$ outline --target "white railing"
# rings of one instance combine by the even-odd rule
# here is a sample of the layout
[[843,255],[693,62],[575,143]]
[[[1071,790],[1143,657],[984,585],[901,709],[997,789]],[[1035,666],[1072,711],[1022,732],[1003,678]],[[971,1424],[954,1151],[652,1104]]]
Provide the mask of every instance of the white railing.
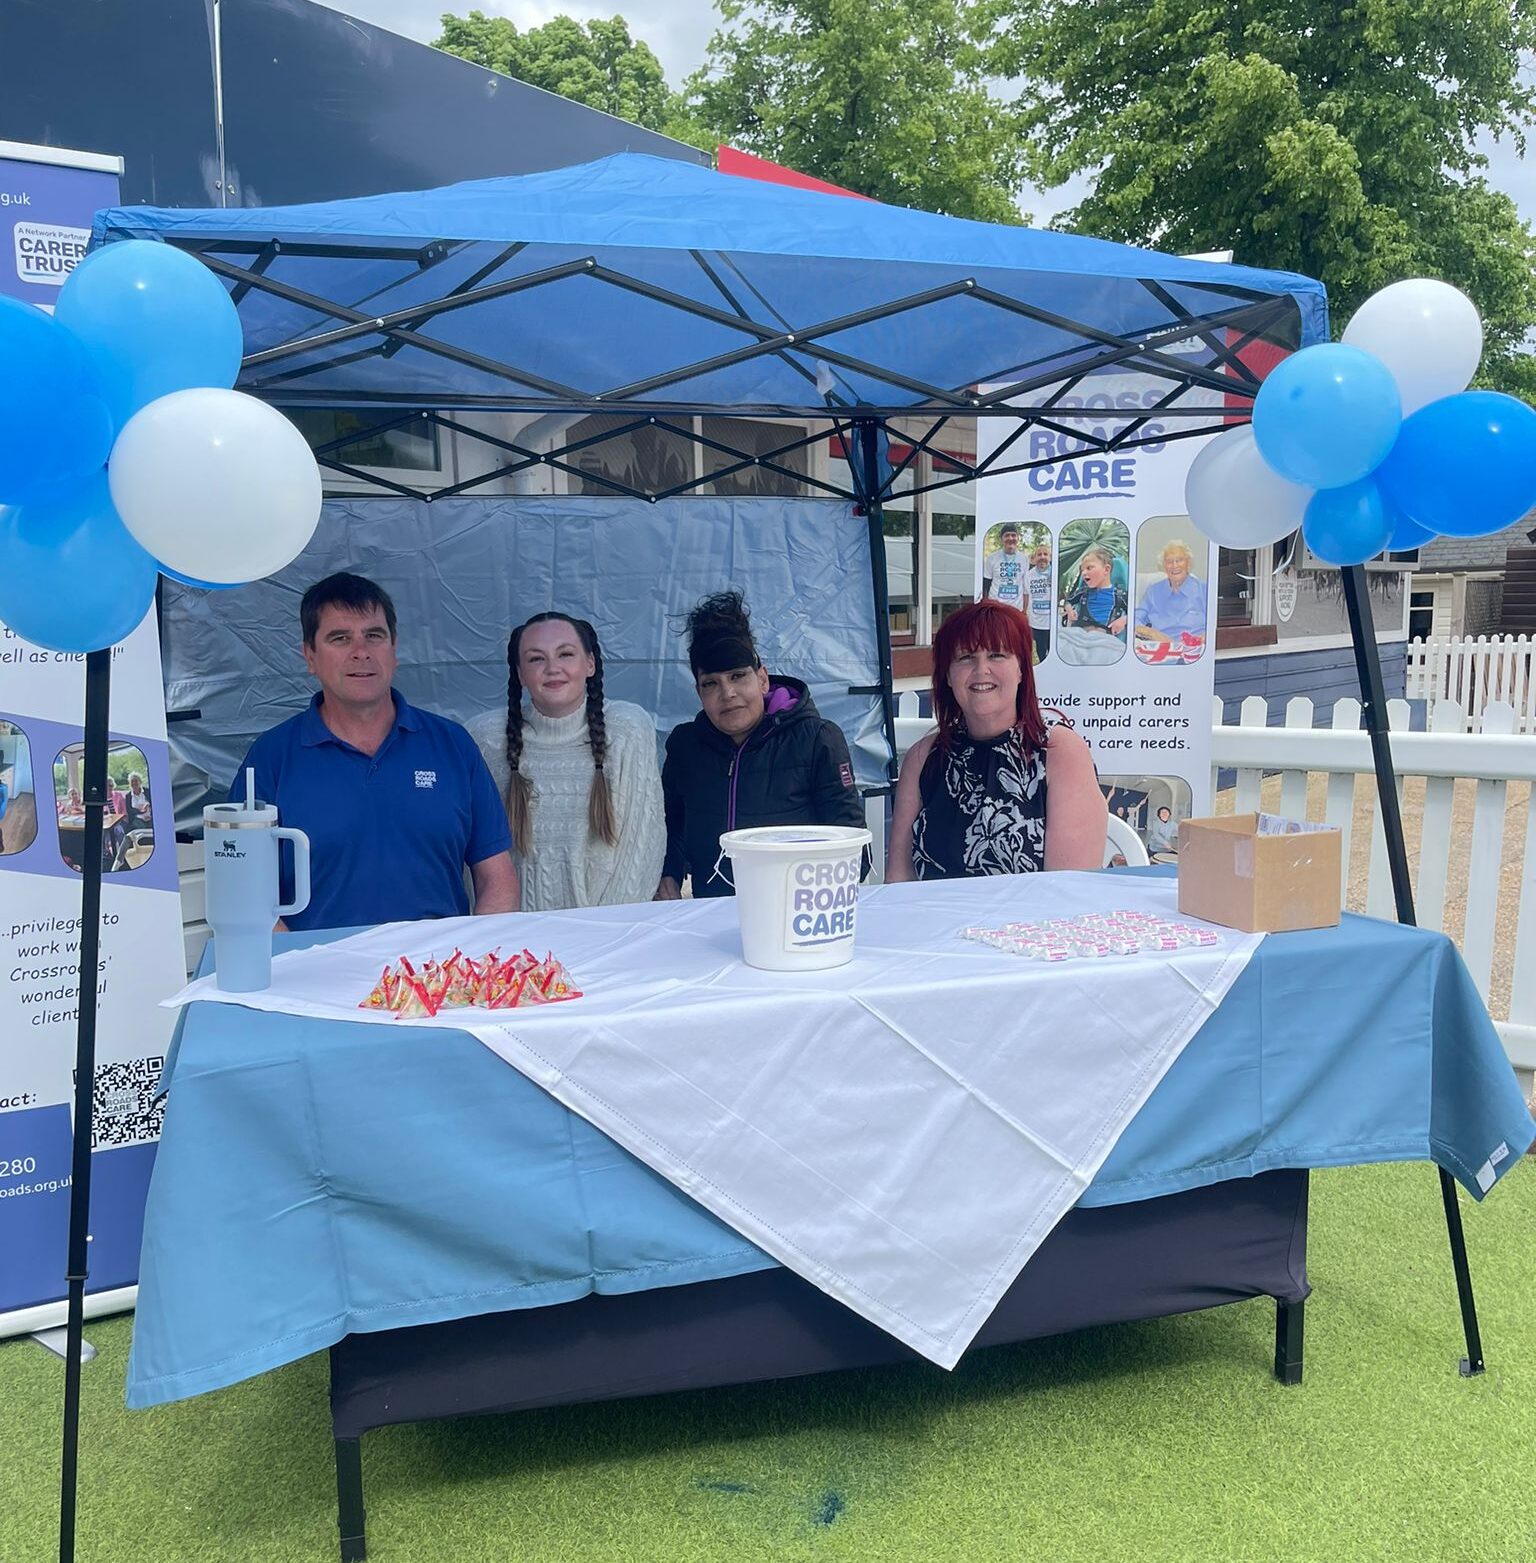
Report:
[[[1489,1008],[1511,1060],[1520,1070],[1536,1070],[1536,785],[1536,742],[1515,732],[1516,712],[1499,701],[1482,708],[1480,734],[1469,734],[1460,705],[1444,698],[1436,704],[1430,732],[1410,732],[1408,702],[1389,701],[1390,740],[1415,886],[1416,920],[1456,938],[1473,979]],[[1238,772],[1232,810],[1243,813],[1263,806],[1294,817],[1312,817],[1339,826],[1343,834],[1343,893],[1352,908],[1389,919],[1395,915],[1368,735],[1360,729],[1360,704],[1351,698],[1335,702],[1331,729],[1313,729],[1313,702],[1301,696],[1288,702],[1284,727],[1267,727],[1267,702],[1260,696],[1244,700],[1238,725],[1223,725],[1221,700],[1213,702],[1213,770]],[[1370,844],[1355,839],[1362,824],[1370,832]]]
[[1536,636],[1433,639],[1408,643],[1406,696],[1427,701],[1431,727],[1437,706],[1444,701],[1454,702],[1464,717],[1463,731],[1480,732],[1484,710],[1493,703],[1507,704],[1514,712],[1513,732],[1536,733]]

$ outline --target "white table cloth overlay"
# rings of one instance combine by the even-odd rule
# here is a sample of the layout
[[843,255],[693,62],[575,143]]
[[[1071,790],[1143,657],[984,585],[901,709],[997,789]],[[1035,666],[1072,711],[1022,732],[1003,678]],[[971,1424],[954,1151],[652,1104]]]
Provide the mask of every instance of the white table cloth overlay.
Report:
[[[1174,881],[1111,874],[1055,873],[873,888],[860,897],[855,960],[828,972],[767,973],[743,965],[733,901],[691,901],[385,925],[342,941],[275,957],[271,989],[256,994],[221,994],[210,977],[194,982],[168,1003],[214,1000],[320,1018],[420,1028],[424,1048],[438,1026],[468,1032],[784,1264],[942,1366],[952,1367],[1031,1255],[1085,1189],[1132,1117],[1240,974],[1262,937],[1219,928],[1217,944],[1165,953],[1041,963],[962,938],[963,928],[1128,909],[1179,920]],[[584,992],[580,1000],[505,1014],[464,1008],[409,1022],[358,1007],[390,960],[486,951],[553,950]]]

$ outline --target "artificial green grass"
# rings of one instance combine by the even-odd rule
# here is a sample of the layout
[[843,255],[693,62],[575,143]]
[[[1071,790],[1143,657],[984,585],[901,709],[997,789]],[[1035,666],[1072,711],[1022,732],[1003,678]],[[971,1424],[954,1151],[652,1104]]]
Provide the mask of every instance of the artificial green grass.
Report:
[[[1457,1374],[1462,1345],[1435,1174],[1423,1165],[1314,1173],[1305,1384],[1287,1390],[1270,1377],[1274,1308],[1264,1301],[979,1352],[951,1375],[923,1364],[610,1404],[381,1430],[363,1438],[370,1557],[377,1563],[583,1563],[589,1560],[749,1563],[753,1559],[964,1560],[1047,1563],[1391,1560],[1520,1563],[1536,1555],[1536,1165],[1528,1159],[1480,1206],[1462,1200],[1490,1369],[1475,1380]],[[226,1391],[145,1413],[122,1408],[129,1319],[88,1325],[101,1356],[84,1371],[79,1559],[330,1561],[338,1554],[323,1355]],[[0,1343],[0,1560],[25,1563],[55,1555],[61,1364],[28,1340]]]

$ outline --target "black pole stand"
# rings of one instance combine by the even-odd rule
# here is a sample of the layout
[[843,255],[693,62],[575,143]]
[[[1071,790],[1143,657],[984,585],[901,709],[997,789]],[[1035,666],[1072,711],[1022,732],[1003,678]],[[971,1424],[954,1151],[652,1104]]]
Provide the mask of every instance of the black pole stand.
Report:
[[[1402,924],[1417,925],[1389,735],[1386,699],[1364,566],[1356,565],[1341,570],[1366,727],[1370,737],[1380,812],[1398,919]],[[1460,1209],[1453,1177],[1441,1167],[1439,1178],[1467,1351],[1459,1366],[1463,1377],[1484,1372],[1484,1361]]]
[[84,824],[74,1114],[67,1268],[68,1304],[60,1506],[59,1563],[73,1563],[75,1548],[77,1465],[85,1283],[88,1275],[89,1213],[102,875],[102,849],[107,790],[108,716],[112,651],[108,648],[87,653],[84,734]]
[[854,424],[858,446],[856,458],[850,464],[867,520],[874,593],[877,646],[880,663],[882,720],[890,756],[887,765],[888,781],[893,785],[897,779],[893,661],[890,632],[887,565],[883,528],[882,485],[878,469],[878,421],[871,419],[857,419]]

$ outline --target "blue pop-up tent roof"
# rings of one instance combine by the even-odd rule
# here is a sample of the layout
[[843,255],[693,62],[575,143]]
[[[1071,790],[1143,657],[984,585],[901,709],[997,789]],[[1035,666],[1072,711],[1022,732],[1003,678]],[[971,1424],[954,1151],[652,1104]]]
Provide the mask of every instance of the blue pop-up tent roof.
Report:
[[1166,378],[1175,419],[1182,391],[1204,391],[1183,414],[1213,427],[1210,392],[1252,395],[1240,350],[1258,340],[1292,349],[1327,336],[1322,284],[1291,274],[1195,261],[1067,234],[974,222],[728,176],[679,162],[624,153],[577,167],[422,191],[303,206],[213,210],[121,208],[99,214],[95,240],[157,237],[192,251],[227,280],[242,312],[248,356],[240,385],[278,403],[414,408],[489,408],[654,413],[710,411],[842,418],[967,413],[1106,366],[1139,370]]

